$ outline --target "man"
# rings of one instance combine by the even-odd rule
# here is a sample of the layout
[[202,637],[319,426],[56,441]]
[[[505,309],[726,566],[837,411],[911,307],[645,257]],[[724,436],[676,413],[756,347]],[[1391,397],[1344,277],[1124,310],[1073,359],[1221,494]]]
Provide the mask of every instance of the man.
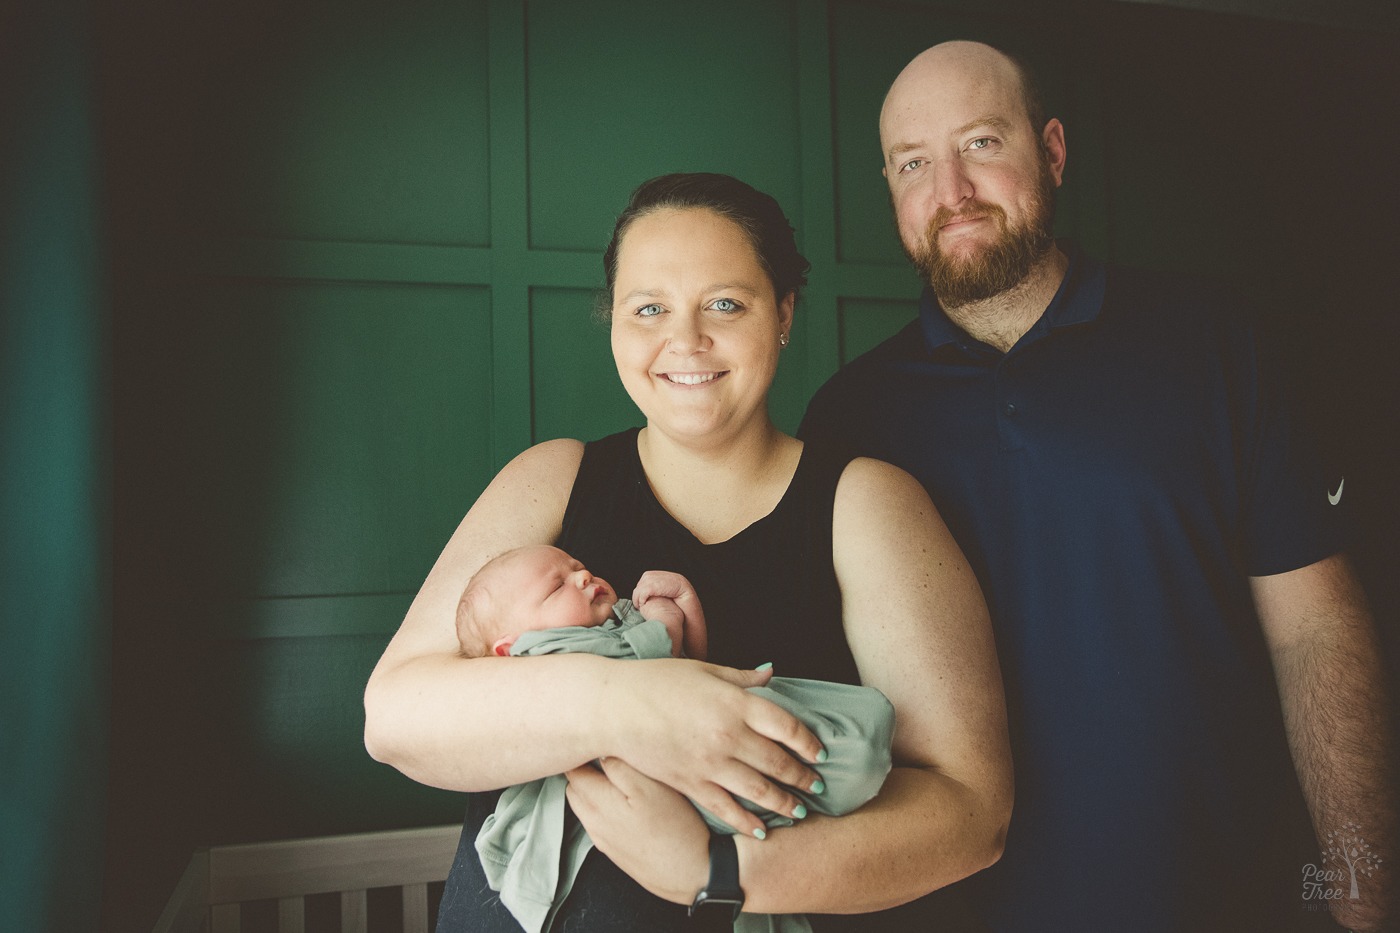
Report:
[[[917,321],[837,374],[812,400],[800,433],[837,437],[907,469],[925,484],[980,576],[996,626],[1012,721],[1017,800],[1003,860],[966,884],[980,916],[995,931],[1283,930],[1335,920],[1357,931],[1383,928],[1395,829],[1379,651],[1363,596],[1340,550],[1339,505],[1345,488],[1315,470],[1297,442],[1249,331],[1212,291],[1106,267],[1050,238],[1053,203],[1068,157],[1064,126],[1043,116],[1035,90],[1018,62],[983,44],[950,41],[921,53],[893,82],[879,118],[884,167],[902,243],[927,284]],[[1375,857],[1359,864],[1357,898],[1350,897],[1348,866],[1289,835],[1289,814],[1303,815],[1303,799],[1321,847],[1346,834]]]

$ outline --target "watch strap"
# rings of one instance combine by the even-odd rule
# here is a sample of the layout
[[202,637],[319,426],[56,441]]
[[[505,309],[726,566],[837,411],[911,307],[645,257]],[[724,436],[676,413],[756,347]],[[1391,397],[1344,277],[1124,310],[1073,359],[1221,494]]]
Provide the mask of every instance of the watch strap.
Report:
[[719,913],[723,908],[729,910],[733,918],[737,918],[746,898],[740,885],[737,849],[733,835],[711,832],[709,844],[710,873],[708,883],[697,895],[690,907],[689,914],[693,916],[699,911]]

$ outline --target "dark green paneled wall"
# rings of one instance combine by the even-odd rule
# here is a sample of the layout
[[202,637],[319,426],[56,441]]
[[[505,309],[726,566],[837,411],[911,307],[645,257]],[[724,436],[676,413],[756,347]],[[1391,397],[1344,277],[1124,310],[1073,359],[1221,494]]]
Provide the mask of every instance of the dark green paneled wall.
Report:
[[[530,443],[557,436],[594,437],[638,421],[612,370],[606,328],[590,319],[602,248],[629,190],[648,176],[675,170],[727,170],[775,194],[791,215],[814,271],[771,401],[778,422],[789,429],[827,374],[910,319],[918,286],[896,245],[880,172],[874,120],[887,83],[914,52],[956,35],[1023,45],[1045,76],[1052,109],[1069,124],[1070,164],[1058,225],[1097,253],[1221,271],[1242,222],[1201,224],[1200,216],[1250,217],[1248,146],[1269,145],[1270,121],[1249,121],[1247,142],[1232,141],[1230,107],[1246,109],[1250,93],[1217,84],[1296,68],[1298,31],[1239,20],[1083,2],[1070,17],[1031,3],[802,1],[663,4],[504,0],[418,3],[147,0],[102,6],[101,111],[114,268],[117,569],[113,789],[107,910],[112,929],[145,928],[195,845],[453,820],[461,804],[370,761],[360,745],[362,683],[443,541],[497,468]],[[1334,68],[1351,36],[1303,56],[1307,69]],[[1213,57],[1250,40],[1247,67]],[[1212,58],[1190,58],[1195,42],[1207,42]],[[1318,108],[1345,95],[1328,87]],[[1253,280],[1271,265],[1250,259]]]
[[797,107],[797,3],[723,0],[701,4],[661,4],[641,0],[592,5],[553,0],[526,5],[526,60],[530,244],[533,248],[598,251],[610,232],[612,221],[642,172],[706,170],[737,174],[795,209],[799,201],[801,156],[804,145]]

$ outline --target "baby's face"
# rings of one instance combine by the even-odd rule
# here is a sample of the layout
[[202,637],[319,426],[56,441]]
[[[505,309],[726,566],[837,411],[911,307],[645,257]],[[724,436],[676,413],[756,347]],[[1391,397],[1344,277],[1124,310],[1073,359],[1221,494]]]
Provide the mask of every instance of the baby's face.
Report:
[[505,578],[497,589],[502,595],[507,617],[501,620],[508,629],[535,630],[574,626],[593,626],[601,624],[609,618],[617,597],[612,587],[605,581],[590,574],[582,564],[558,548],[541,546],[525,550],[503,568]]

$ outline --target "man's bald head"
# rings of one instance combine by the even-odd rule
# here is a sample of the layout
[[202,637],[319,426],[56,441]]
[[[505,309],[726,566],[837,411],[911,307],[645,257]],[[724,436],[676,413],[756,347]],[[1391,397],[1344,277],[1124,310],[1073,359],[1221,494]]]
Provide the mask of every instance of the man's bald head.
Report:
[[895,79],[887,93],[880,115],[881,138],[885,140],[887,114],[907,99],[912,91],[925,87],[931,82],[945,82],[955,76],[980,83],[994,82],[1013,88],[1033,132],[1038,134],[1046,124],[1045,109],[1036,78],[1031,68],[1020,58],[985,43],[965,40],[952,40],[930,47],[910,61]]

